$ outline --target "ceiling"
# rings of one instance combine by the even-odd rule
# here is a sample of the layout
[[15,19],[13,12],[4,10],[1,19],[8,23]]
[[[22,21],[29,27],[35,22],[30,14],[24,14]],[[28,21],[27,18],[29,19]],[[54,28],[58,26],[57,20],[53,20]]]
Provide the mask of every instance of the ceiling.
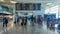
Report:
[[[13,8],[13,3],[9,2],[12,1],[14,1],[18,3],[41,3],[43,8],[44,7],[46,6],[49,7],[59,4],[60,4],[60,0],[4,0],[4,2],[0,1],[0,4],[2,4],[11,8]],[[49,5],[47,5],[47,3],[52,3]]]
[[[15,1],[19,3],[42,3],[51,2],[60,3],[60,0],[3,0],[5,1],[3,2],[8,4],[11,2],[9,1]],[[1,0],[0,1],[2,2]]]

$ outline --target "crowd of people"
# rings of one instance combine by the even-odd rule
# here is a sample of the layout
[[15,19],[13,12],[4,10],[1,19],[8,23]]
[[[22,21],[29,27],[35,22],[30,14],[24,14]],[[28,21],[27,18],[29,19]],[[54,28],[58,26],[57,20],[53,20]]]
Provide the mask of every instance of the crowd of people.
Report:
[[34,25],[35,23],[42,24],[43,18],[42,17],[38,18],[36,18],[36,16],[31,15],[30,17],[26,16],[21,17],[20,15],[17,19],[16,19],[14,23],[17,24],[15,23],[20,23],[23,27],[23,25],[26,26],[28,22],[29,19],[31,25]]
[[[42,24],[42,20],[43,22],[42,18],[36,18],[36,15],[35,18],[32,14],[30,17],[30,18],[26,16],[24,17],[20,17],[22,16],[17,17],[17,19],[15,19],[14,24],[20,24],[22,27],[23,25],[26,26],[28,22],[28,19],[33,27],[35,23]],[[7,24],[10,22],[7,21],[9,21],[7,17],[3,17],[3,27],[6,26],[7,28]]]

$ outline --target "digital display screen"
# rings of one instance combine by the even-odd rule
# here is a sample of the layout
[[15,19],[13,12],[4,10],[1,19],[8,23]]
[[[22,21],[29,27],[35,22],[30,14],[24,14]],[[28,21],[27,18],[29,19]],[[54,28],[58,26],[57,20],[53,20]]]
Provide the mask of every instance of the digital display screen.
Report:
[[16,6],[16,10],[41,10],[41,3],[17,3],[15,4]]

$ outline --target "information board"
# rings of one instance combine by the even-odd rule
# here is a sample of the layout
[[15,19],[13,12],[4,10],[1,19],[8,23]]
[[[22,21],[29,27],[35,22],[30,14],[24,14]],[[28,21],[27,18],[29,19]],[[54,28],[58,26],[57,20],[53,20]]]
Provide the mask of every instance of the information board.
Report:
[[16,3],[15,6],[16,6],[16,10],[41,10],[41,3]]

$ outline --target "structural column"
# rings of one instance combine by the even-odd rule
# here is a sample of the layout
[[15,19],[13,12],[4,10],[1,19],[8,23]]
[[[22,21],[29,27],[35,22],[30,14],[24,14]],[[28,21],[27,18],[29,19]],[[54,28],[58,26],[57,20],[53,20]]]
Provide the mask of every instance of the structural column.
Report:
[[58,7],[58,18],[60,18],[60,4]]
[[16,9],[15,8],[15,3],[13,6],[13,23],[15,20],[15,13]]

